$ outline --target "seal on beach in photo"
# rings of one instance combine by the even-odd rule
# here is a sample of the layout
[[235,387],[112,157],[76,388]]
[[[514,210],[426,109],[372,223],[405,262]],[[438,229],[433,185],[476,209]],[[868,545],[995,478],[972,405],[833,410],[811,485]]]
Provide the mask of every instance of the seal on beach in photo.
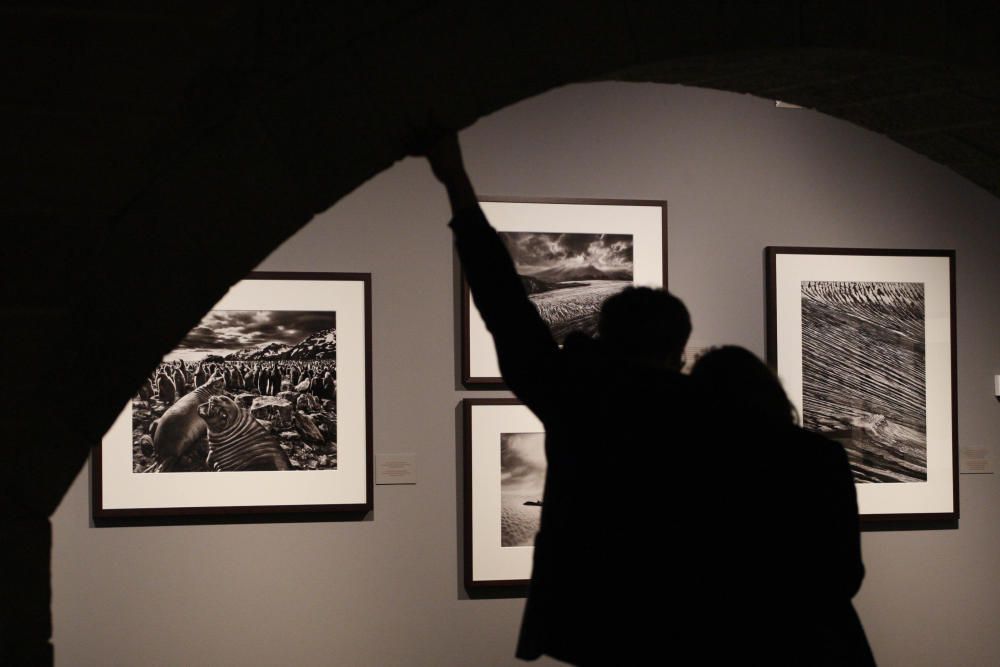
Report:
[[255,470],[259,471],[290,470],[292,466],[278,439],[266,430],[252,415],[250,411],[241,407],[232,399],[224,395],[217,395],[198,406],[198,414],[208,427],[208,439],[209,451],[207,459],[208,466],[217,471]]
[[223,391],[225,383],[221,375],[215,374],[203,385],[183,396],[150,425],[149,434],[153,441],[153,448],[156,461],[146,472],[166,472],[171,470],[178,458],[207,433],[207,423],[198,415],[198,406]]

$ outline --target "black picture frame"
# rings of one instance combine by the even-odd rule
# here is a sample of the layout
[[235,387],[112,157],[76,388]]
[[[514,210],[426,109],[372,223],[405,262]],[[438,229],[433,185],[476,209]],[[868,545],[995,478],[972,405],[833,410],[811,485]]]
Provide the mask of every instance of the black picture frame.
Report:
[[[461,401],[463,444],[463,567],[465,587],[471,591],[507,590],[509,594],[522,594],[530,580],[534,546],[503,547],[500,535],[501,495],[499,452],[502,433],[505,429],[530,429],[532,434],[544,433],[540,421],[519,400],[512,398],[466,398]],[[477,438],[477,433],[485,435],[485,439]],[[489,422],[483,429],[481,420]],[[477,484],[477,479],[489,482]]]
[[[550,205],[565,205],[587,207],[597,207],[601,210],[612,211],[611,207],[641,207],[651,210],[656,220],[656,239],[649,244],[649,249],[643,242],[643,249],[653,255],[658,266],[644,272],[646,280],[639,278],[636,282],[667,289],[668,226],[667,221],[667,200],[589,198],[484,196],[482,196],[479,201],[485,212],[499,232],[509,231],[497,220],[490,216],[489,206],[500,204],[521,204],[549,206],[551,211],[556,209]],[[492,342],[484,341],[482,333],[476,334],[472,333],[474,319],[478,318],[468,285],[463,273],[461,279],[459,314],[461,325],[460,335],[461,383],[466,389],[507,389],[505,384],[494,364],[490,372],[483,373],[472,366],[477,364],[472,359],[492,354]],[[533,230],[541,233],[575,233],[572,222],[553,214],[552,219],[541,229]],[[610,221],[603,233],[634,232],[629,221]],[[585,233],[594,233],[591,229]]]
[[[328,479],[320,479],[315,471],[193,473],[165,473],[146,475],[150,477],[186,475],[192,480],[208,479],[215,475],[312,475],[308,483],[317,486],[329,483],[333,489],[326,498],[330,502],[272,502],[283,493],[266,483],[260,485],[269,502],[212,502],[205,504],[140,503],[133,507],[119,499],[111,506],[107,502],[111,485],[130,478],[124,474],[109,474],[108,462],[115,453],[128,451],[131,460],[131,447],[112,448],[109,438],[122,437],[122,432],[113,427],[101,442],[94,446],[91,459],[92,515],[95,526],[146,525],[196,523],[234,523],[292,521],[324,521],[361,519],[373,510],[372,320],[372,281],[370,273],[299,272],[254,272],[232,287],[219,305],[225,304],[235,293],[252,303],[255,289],[260,292],[261,310],[313,310],[307,307],[281,308],[281,294],[264,294],[264,290],[291,292],[298,288],[309,291],[304,302],[330,304],[336,313],[337,403],[338,439],[336,443],[338,467]],[[118,421],[126,420],[125,438],[131,439],[131,399]],[[185,480],[177,481],[177,497],[183,496]],[[299,477],[294,485],[285,482],[286,486],[301,486],[305,480]],[[350,466],[341,463],[350,449]],[[348,428],[342,428],[344,418],[351,420]],[[347,364],[341,363],[346,354],[352,359]],[[346,392],[350,401],[341,401]],[[114,458],[114,465],[125,463]],[[241,310],[223,307],[216,310]]]
[[[955,270],[955,250],[771,246],[765,249],[767,345],[767,361],[775,368],[806,426],[842,441],[849,455],[855,475],[861,525],[868,528],[922,523],[929,527],[952,525],[959,519],[959,493]],[[852,443],[878,442],[879,434],[898,415],[884,414],[873,405],[861,407],[865,391],[880,395],[870,401],[889,401],[893,391],[919,387],[923,375],[924,479],[891,478],[895,453],[887,449],[882,460]],[[921,347],[920,365],[908,376],[894,364],[895,386],[879,390],[879,365],[894,356],[880,353],[879,339],[901,341],[897,345],[907,347],[904,336],[887,330],[894,320],[893,303],[899,309],[912,298],[905,294],[917,283],[923,328]],[[871,366],[850,376],[854,401],[842,399],[835,388],[824,402],[845,404],[844,416],[855,410],[870,410],[872,422],[866,421],[863,413],[854,413],[852,428],[838,429],[837,417],[824,417],[825,422],[805,410],[805,373],[822,380],[808,392],[813,397],[821,395],[816,386],[846,386],[844,369],[858,362]],[[836,357],[822,354],[835,345],[842,346]],[[828,359],[832,362],[828,372],[814,370]],[[853,339],[858,341],[858,349],[847,349]],[[865,470],[871,460],[880,464]],[[891,479],[900,483],[877,484]],[[861,334],[846,336],[852,329]]]

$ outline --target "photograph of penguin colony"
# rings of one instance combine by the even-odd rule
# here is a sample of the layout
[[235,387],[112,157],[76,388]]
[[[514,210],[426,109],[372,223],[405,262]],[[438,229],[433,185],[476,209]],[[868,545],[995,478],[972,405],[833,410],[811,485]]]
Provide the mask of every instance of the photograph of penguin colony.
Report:
[[336,315],[332,312],[296,311],[210,311],[145,380],[132,401],[133,473],[215,472],[337,469],[337,411]]

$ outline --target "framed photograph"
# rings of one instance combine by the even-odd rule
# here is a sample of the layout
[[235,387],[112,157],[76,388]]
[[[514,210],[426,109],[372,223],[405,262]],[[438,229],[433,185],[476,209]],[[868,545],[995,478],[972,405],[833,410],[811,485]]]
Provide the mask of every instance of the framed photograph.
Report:
[[546,470],[543,427],[537,417],[515,399],[464,399],[463,404],[464,429],[465,507],[465,582],[467,587],[525,586],[530,579],[535,536],[539,528]]
[[151,372],[93,454],[93,516],[98,521],[206,515],[258,515],[339,512],[365,513],[372,508],[371,274],[295,273],[254,273],[234,286]]
[[[569,331],[580,330],[589,334],[595,333],[600,309],[605,299],[629,286],[667,287],[667,252],[666,201],[554,199],[485,198],[480,201],[482,209],[510,251],[527,293],[561,345]],[[463,383],[470,388],[502,388],[503,384],[492,339],[463,280],[462,309],[462,345]]]
[[768,354],[801,418],[804,427],[843,443],[855,477],[862,520],[953,520],[958,518],[954,251],[771,247],[766,249],[768,294]]

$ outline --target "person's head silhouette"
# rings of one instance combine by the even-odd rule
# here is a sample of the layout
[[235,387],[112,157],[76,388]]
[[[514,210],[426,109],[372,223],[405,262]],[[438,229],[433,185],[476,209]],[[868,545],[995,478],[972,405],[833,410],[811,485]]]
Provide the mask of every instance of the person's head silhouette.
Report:
[[645,287],[629,287],[605,301],[601,310],[598,325],[598,335],[601,341],[623,355],[665,366],[673,370],[680,370],[685,345],[691,332],[691,320],[687,309],[679,299],[664,290]]
[[710,398],[721,405],[725,405],[728,413],[753,422],[778,427],[796,423],[797,415],[782,386],[779,379],[772,369],[747,349],[736,346],[723,346],[711,349],[700,356],[692,367],[691,376]]

